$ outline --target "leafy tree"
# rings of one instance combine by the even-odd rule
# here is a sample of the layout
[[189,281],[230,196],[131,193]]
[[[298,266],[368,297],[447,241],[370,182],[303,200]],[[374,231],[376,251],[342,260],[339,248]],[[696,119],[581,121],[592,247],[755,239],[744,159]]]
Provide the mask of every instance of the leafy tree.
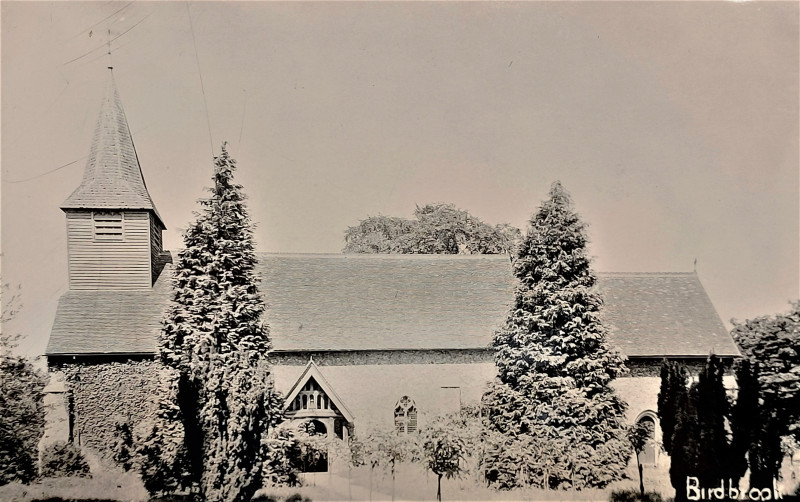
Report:
[[512,438],[530,436],[534,443],[551,445],[552,449],[536,458],[542,462],[548,457],[554,464],[546,477],[546,484],[564,488],[571,486],[602,487],[622,477],[628,458],[628,447],[624,438],[624,404],[611,389],[611,381],[625,371],[621,356],[607,346],[607,330],[600,321],[602,300],[594,286],[596,279],[590,267],[585,226],[573,208],[571,198],[559,182],[554,182],[548,197],[531,219],[529,230],[519,246],[512,266],[517,280],[514,300],[504,325],[495,334],[492,342],[499,376],[483,400],[489,427]]
[[115,421],[115,440],[112,449],[112,458],[124,471],[130,471],[134,466],[134,459],[135,451],[133,443],[133,433],[129,422],[122,420]]
[[177,398],[184,430],[184,470],[188,472],[188,481],[204,500],[239,501],[249,500],[260,484],[260,464],[264,456],[261,446],[269,425],[275,422],[272,394],[272,382],[266,355],[270,345],[267,326],[261,319],[265,306],[258,290],[254,268],[256,261],[251,223],[247,213],[241,186],[234,182],[235,161],[230,157],[224,142],[220,155],[216,157],[210,198],[201,201],[202,209],[184,235],[185,248],[179,252],[173,280],[174,296],[166,316],[159,347],[162,362],[178,372]]
[[357,226],[348,227],[345,233],[346,246],[344,250],[345,253],[399,253],[402,248],[399,244],[399,240],[412,232],[415,223],[403,218],[378,215],[361,220]]
[[400,434],[393,430],[389,431],[376,431],[371,434],[371,439],[376,442],[376,453],[375,457],[378,461],[378,465],[390,474],[392,479],[391,494],[392,502],[395,498],[395,489],[396,475],[400,464],[407,461],[414,461],[419,459],[419,446],[417,442],[418,438],[417,434]]
[[458,476],[464,471],[463,466],[467,450],[466,442],[458,433],[457,429],[444,423],[440,422],[427,427],[423,433],[422,442],[423,459],[427,468],[437,475],[437,501],[441,502],[441,483],[442,477],[451,478]]
[[352,501],[352,468],[357,468],[367,464],[367,448],[363,441],[358,436],[352,435],[348,437],[346,453],[349,455],[347,459],[348,475],[348,499]]
[[413,254],[496,254],[509,252],[520,235],[519,230],[507,224],[491,226],[452,204],[438,203],[415,207],[414,221],[403,218],[383,216],[372,216],[360,221],[358,225],[349,227],[345,233],[345,253],[390,253]]
[[19,336],[13,336],[3,330],[6,322],[13,318],[20,308],[19,294],[10,293],[7,285],[3,285],[4,303],[0,320],[0,411],[0,470],[0,485],[13,481],[28,483],[37,476],[36,456],[38,443],[44,431],[44,418],[43,391],[46,376],[35,369],[31,361],[27,358],[12,353]]
[[662,441],[664,450],[669,454],[672,449],[672,440],[675,430],[677,415],[677,409],[683,397],[688,391],[688,373],[683,365],[673,361],[668,361],[665,359],[662,364],[661,369],[661,381],[660,390],[658,396],[657,412],[662,431]]
[[733,321],[734,327],[730,333],[745,356],[753,363],[757,362],[760,368],[759,379],[764,399],[775,406],[775,414],[781,435],[791,434],[800,441],[800,301],[792,303],[789,313],[760,317],[740,323]]
[[299,475],[302,470],[302,453],[299,441],[295,433],[295,428],[283,423],[271,429],[267,438],[264,438],[266,455],[262,465],[262,478],[265,486],[300,486],[300,479]]
[[90,469],[83,454],[79,448],[72,443],[64,442],[56,442],[45,447],[42,453],[41,470],[42,477],[68,477],[72,476],[83,477],[89,476]]
[[643,468],[640,457],[653,435],[652,422],[642,421],[628,428],[626,436],[633,450],[636,461],[640,484],[640,492],[643,497],[645,492],[643,481]]

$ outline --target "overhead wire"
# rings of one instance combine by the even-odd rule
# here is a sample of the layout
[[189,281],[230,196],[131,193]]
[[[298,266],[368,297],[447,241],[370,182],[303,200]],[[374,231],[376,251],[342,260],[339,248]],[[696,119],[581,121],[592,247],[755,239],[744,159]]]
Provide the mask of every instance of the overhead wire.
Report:
[[[89,157],[88,153],[87,155],[81,157],[68,163],[62,165],[50,170],[35,175],[31,177],[18,180],[10,180],[3,178],[1,182],[12,184],[22,183],[35,180],[56,172],[64,168],[68,167]],[[154,123],[151,124],[139,129],[135,132],[131,133],[131,137],[134,137],[145,130],[151,127]]]
[[131,6],[135,2],[131,1],[116,11],[97,22],[90,25],[83,30],[67,40],[72,40],[84,34],[89,30],[104,22],[114,16],[120,13],[124,10]]
[[83,54],[64,63],[61,65],[64,66],[79,60],[99,50],[107,47],[108,43],[112,42],[131,31],[153,14],[149,13],[143,18],[132,26],[109,40],[108,42],[104,42],[103,44],[88,51]]
[[244,124],[245,122],[246,108],[247,98],[246,89],[243,89],[244,96],[243,103],[242,117],[241,121],[239,138],[238,139],[238,144],[240,148],[241,146],[241,142]]
[[204,86],[202,72],[200,65],[195,34],[188,0],[185,3],[187,11],[193,43],[197,67],[200,81],[201,91],[203,98],[209,136],[212,158],[214,158],[214,146],[207,101]]

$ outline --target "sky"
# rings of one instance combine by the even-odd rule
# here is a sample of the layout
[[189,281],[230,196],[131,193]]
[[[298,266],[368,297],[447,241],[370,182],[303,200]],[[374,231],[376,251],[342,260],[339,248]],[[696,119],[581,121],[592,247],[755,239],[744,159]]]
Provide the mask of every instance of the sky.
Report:
[[5,328],[23,335],[19,350],[30,355],[43,354],[59,296],[67,290],[65,217],[59,207],[80,181],[111,63],[149,192],[166,224],[165,247],[175,251],[212,174],[212,156],[226,139],[246,191],[259,251],[340,253],[345,229],[370,215],[411,216],[416,204],[451,202],[491,224],[507,222],[524,229],[554,180],[561,180],[588,226],[595,271],[670,272],[696,270],[724,322],[786,311],[800,296],[800,214],[798,2],[440,2],[2,2],[0,8],[0,236],[2,280],[21,291],[23,309]]

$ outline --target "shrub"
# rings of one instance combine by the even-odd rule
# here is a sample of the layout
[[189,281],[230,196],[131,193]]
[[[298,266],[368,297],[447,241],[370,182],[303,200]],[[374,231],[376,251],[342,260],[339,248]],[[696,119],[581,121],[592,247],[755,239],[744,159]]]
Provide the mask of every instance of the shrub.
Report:
[[616,490],[612,492],[609,501],[612,502],[663,502],[661,495],[655,492],[645,492],[643,496],[638,490],[632,489],[628,489],[624,490]]
[[81,450],[71,443],[57,442],[46,447],[42,454],[42,477],[49,477],[89,476],[89,466]]
[[258,495],[251,500],[251,502],[312,502],[310,498],[304,497],[299,493],[294,493],[288,496],[285,496],[272,493],[267,494],[262,494]]
[[44,499],[34,499],[30,502],[120,502],[114,499],[79,499],[56,497],[49,497]]

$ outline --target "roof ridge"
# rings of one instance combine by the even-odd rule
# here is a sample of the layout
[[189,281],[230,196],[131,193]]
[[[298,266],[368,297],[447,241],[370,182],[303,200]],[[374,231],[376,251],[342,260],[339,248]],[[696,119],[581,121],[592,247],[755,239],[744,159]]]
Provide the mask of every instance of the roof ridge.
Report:
[[630,277],[639,276],[697,276],[696,271],[678,272],[615,272],[605,271],[603,272],[595,272],[599,276],[626,276]]

